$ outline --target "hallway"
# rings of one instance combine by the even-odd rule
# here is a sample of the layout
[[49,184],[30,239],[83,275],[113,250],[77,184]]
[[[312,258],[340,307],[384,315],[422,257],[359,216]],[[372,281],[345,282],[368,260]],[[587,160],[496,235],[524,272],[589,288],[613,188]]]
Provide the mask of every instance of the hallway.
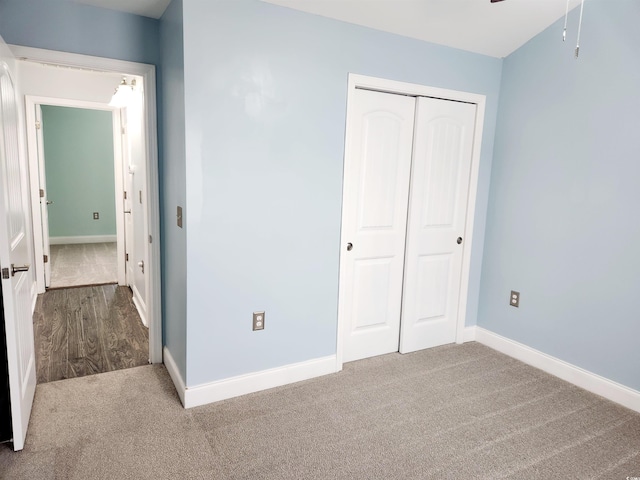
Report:
[[50,249],[51,255],[51,283],[50,288],[62,288],[117,283],[117,242],[108,243],[73,244],[61,245],[51,245]]
[[38,296],[34,318],[34,324],[37,376],[37,384],[64,379],[78,377],[139,366],[147,365],[149,357],[148,330],[143,325],[132,301],[130,288],[114,285],[97,286],[51,290]]

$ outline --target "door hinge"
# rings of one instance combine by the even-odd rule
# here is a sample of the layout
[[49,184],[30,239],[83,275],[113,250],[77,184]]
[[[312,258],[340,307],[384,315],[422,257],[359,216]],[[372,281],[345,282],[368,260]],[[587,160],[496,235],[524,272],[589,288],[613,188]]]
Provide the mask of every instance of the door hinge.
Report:
[[129,260],[129,255],[127,252],[125,255],[125,261],[128,262]]
[[124,127],[121,128],[122,135],[125,135],[126,133],[126,128]]
[[8,268],[2,268],[2,278],[5,279],[9,279],[10,277],[10,273]]
[[149,242],[151,245],[153,238],[152,240],[152,235],[149,235]]
[[123,194],[124,197],[124,200],[128,199],[127,198],[127,192],[125,191],[123,192],[124,196]]
[[39,192],[40,198],[44,198],[45,194],[45,193],[44,189],[40,189]]
[[139,194],[139,203],[141,204],[143,203],[142,196],[142,192],[140,189]]
[[48,263],[49,259],[48,255],[43,255],[43,257],[44,263]]
[[40,121],[36,121],[35,123],[36,129],[39,129],[37,130],[41,129],[41,123]]

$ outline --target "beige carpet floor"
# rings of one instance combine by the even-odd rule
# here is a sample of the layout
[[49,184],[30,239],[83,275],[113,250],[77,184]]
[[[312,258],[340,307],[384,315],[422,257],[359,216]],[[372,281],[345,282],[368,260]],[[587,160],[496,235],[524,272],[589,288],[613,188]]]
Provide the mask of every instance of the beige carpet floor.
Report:
[[50,288],[61,288],[112,283],[117,283],[117,263],[116,242],[110,243],[73,244],[65,245],[51,245],[50,249],[51,259],[51,277]]
[[393,354],[346,364],[343,372],[184,411],[164,366],[148,366],[38,385],[26,448],[17,454],[0,445],[0,477],[8,479],[252,479],[334,479],[363,480],[382,479],[623,479],[640,475],[640,415],[480,345],[472,342],[461,346],[452,345],[406,355]]

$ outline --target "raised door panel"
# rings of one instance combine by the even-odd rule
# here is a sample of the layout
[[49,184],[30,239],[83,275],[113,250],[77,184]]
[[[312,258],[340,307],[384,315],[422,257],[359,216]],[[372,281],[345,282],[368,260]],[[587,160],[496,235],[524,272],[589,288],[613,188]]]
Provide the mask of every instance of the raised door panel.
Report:
[[420,323],[437,321],[446,317],[447,309],[447,304],[446,300],[449,296],[450,270],[450,255],[425,255],[418,259],[417,291],[421,293],[415,297],[416,301],[416,309],[417,313],[416,322]]
[[465,175],[464,160],[462,156],[462,147],[461,140],[464,136],[464,125],[448,117],[441,117],[430,121],[425,127],[427,136],[425,158],[429,161],[423,170],[423,197],[420,203],[423,207],[421,224],[423,228],[438,227],[450,227],[456,223],[456,217],[459,213],[458,202],[460,195],[460,188],[467,188],[460,183],[460,174]]
[[398,209],[395,201],[398,189],[403,187],[397,183],[399,171],[402,167],[398,162],[396,157],[400,151],[399,145],[402,135],[403,119],[388,111],[374,111],[363,115],[363,141],[361,198],[359,200],[359,229],[392,229],[397,226],[395,213]]
[[[373,327],[380,328],[388,327],[389,293],[391,289],[389,282],[391,277],[392,258],[383,258],[379,259],[366,259],[355,262],[353,281],[354,298],[352,315],[354,319],[353,326],[354,332],[362,331]],[[371,296],[371,292],[380,292],[381,294],[374,297]]]

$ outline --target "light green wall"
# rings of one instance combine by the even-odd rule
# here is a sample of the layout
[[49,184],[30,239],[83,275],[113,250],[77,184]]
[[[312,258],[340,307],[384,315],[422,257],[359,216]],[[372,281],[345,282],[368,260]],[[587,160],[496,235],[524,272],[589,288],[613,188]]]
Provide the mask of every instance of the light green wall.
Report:
[[[116,235],[114,164],[112,112],[93,110],[42,105],[45,163],[48,199],[55,202],[49,207],[49,233],[51,237],[85,236],[96,235]],[[100,220],[93,220],[93,212],[99,212]]]

